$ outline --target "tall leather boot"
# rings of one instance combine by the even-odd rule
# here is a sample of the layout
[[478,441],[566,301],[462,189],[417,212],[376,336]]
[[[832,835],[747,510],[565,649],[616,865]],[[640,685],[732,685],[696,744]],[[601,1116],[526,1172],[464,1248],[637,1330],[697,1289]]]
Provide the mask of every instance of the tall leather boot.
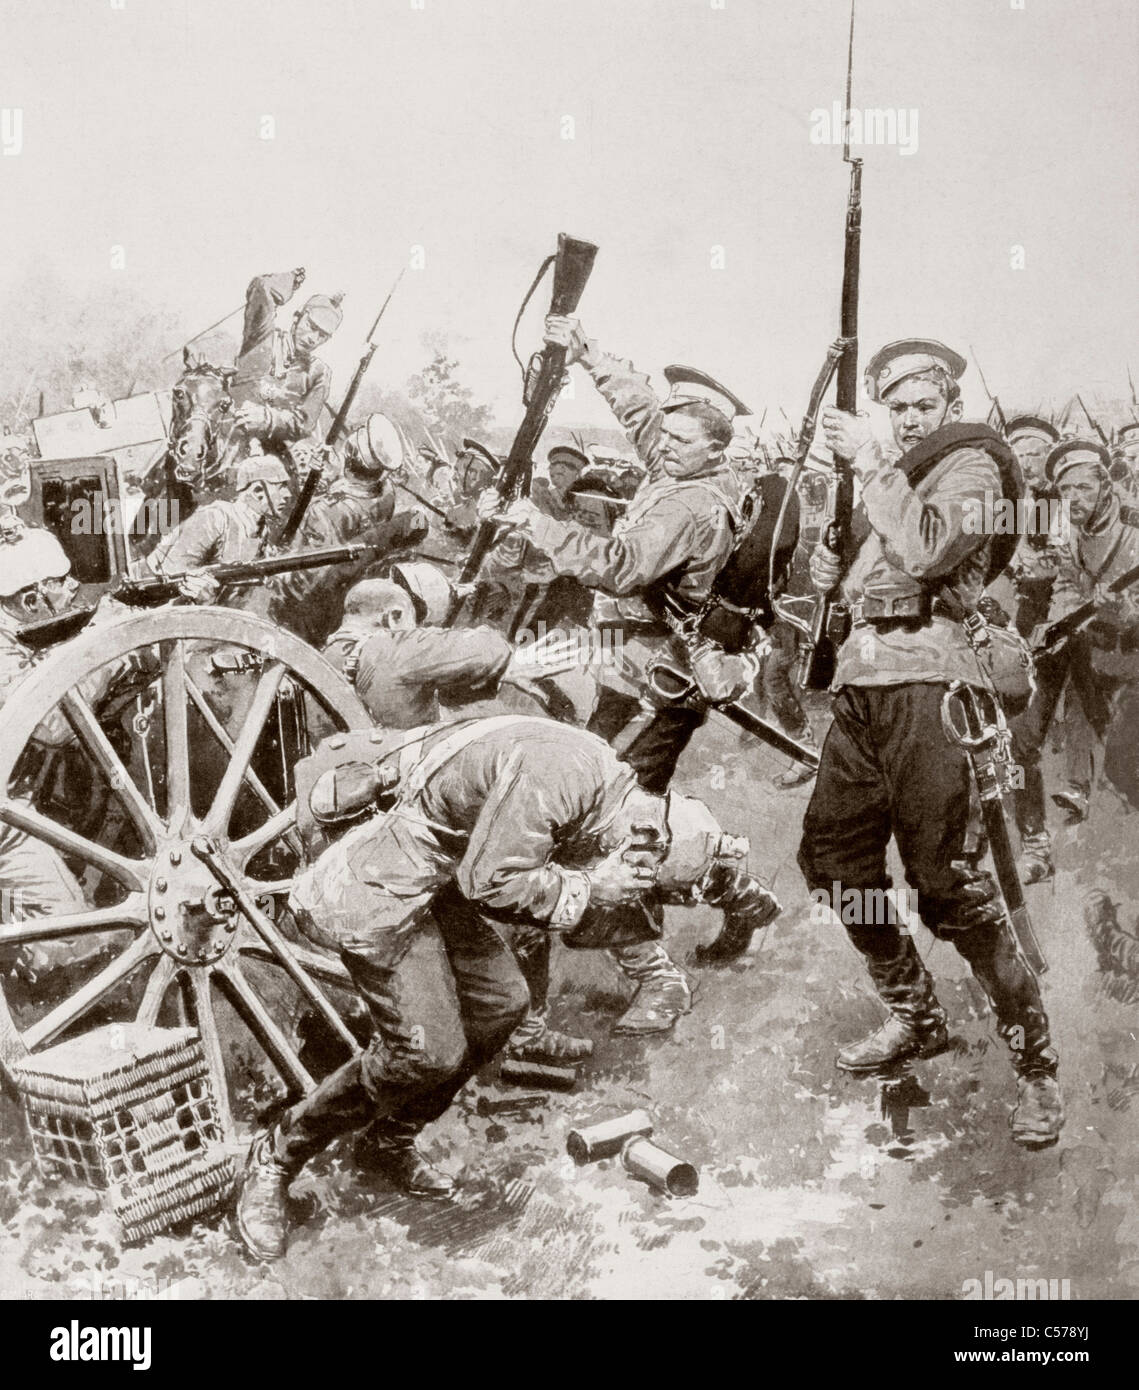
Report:
[[1065,1118],[1056,1076],[1058,1061],[1036,979],[1017,951],[1010,926],[1003,918],[990,925],[980,925],[948,934],[984,989],[996,1017],[998,1031],[1010,1049],[1018,1080],[1018,1102],[1010,1121],[1014,1141],[1028,1148],[1042,1148],[1057,1142]]
[[907,1059],[935,1055],[948,1045],[947,1017],[936,999],[931,979],[910,936],[893,923],[870,927],[848,925],[846,929],[852,942],[862,955],[877,992],[891,1012],[884,1024],[868,1037],[840,1051],[837,1058],[838,1068],[858,1074],[878,1072]]

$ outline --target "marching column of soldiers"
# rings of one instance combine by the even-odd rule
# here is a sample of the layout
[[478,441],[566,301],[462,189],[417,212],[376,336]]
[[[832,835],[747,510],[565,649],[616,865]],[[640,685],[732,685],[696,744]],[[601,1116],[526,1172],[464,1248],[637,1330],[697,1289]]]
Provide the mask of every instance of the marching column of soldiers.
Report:
[[[239,1194],[238,1230],[254,1255],[273,1259],[287,1246],[287,1190],[303,1165],[340,1136],[355,1134],[355,1159],[412,1196],[447,1197],[454,1182],[425,1159],[415,1141],[481,1066],[498,1055],[558,1064],[588,1058],[592,1041],[549,1026],[550,946],[606,951],[633,991],[616,1033],[665,1033],[692,1007],[691,977],[668,954],[665,906],[702,902],[722,911],[722,930],[692,958],[701,967],[739,960],[782,908],[745,862],[746,844],[673,786],[679,761],[710,715],[745,700],[771,707],[773,744],[800,750],[768,796],[813,780],[798,856],[809,889],[888,890],[887,848],[894,841],[925,926],[963,955],[987,998],[1018,1078],[1011,1137],[1030,1150],[1056,1143],[1063,1124],[1057,1056],[1038,980],[1015,929],[1001,865],[988,869],[971,757],[946,734],[946,699],[962,689],[996,699],[1022,779],[1013,796],[1022,883],[1054,874],[1043,752],[1060,711],[1066,738],[1064,778],[1050,799],[1071,824],[1085,820],[1102,779],[1139,807],[1139,539],[1139,422],[1120,428],[1113,447],[1028,413],[993,427],[962,420],[962,356],[932,338],[886,344],[866,367],[867,393],[889,420],[890,444],[879,444],[868,416],[825,410],[821,439],[855,475],[858,503],[844,554],[827,540],[828,473],[802,440],[769,453],[741,434],[744,402],[702,371],[668,366],[663,400],[643,372],[598,348],[572,316],[550,315],[544,339],[591,375],[636,456],[619,469],[568,445],[552,448],[527,497],[502,495],[503,458],[483,441],[464,437],[452,461],[388,416],[373,413],[343,440],[320,441],[331,378],[317,351],[341,322],[340,295],[311,297],[282,331],[275,316],[305,279],[301,270],[257,277],[251,285],[224,433],[232,453],[227,487],[204,489],[189,517],[134,563],[134,578],[171,581],[178,602],[248,606],[304,637],[355,689],[375,726],[380,752],[321,760],[298,810],[307,852],[288,903],[300,932],[342,960],[371,1019],[370,1043],[254,1138]],[[948,1049],[950,1024],[907,924],[891,909],[885,920],[845,925],[887,1013],[881,1028],[838,1053],[839,1068],[871,1076]],[[7,485],[0,514],[0,700],[43,655],[24,634],[66,612],[75,588],[60,541],[20,517],[21,490]],[[8,828],[0,834],[0,873],[31,915],[77,910],[84,892],[54,850]],[[755,605],[728,602],[721,577],[784,490],[797,502],[793,559]],[[797,687],[798,633],[779,613],[780,593],[836,598],[842,615],[828,709]],[[1139,993],[1139,956],[1108,895],[1089,899],[1088,924],[1119,999]],[[367,558],[281,574],[252,590],[223,588],[212,567],[359,542]],[[994,498],[1043,504],[1050,520],[1005,537],[970,523]],[[486,521],[496,526],[494,549],[475,582],[459,578],[468,546]],[[581,656],[617,635],[616,659],[583,674]],[[62,720],[36,734],[46,751],[72,736]],[[52,963],[22,955],[4,968],[33,976]],[[668,698],[657,677],[680,672],[683,696]],[[113,621],[119,604],[107,597],[93,620]]]

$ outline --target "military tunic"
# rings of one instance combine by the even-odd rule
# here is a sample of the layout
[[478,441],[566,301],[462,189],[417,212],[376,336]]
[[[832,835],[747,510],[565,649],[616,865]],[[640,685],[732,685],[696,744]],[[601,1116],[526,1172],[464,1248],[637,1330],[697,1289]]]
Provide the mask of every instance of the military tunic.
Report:
[[[408,784],[396,810],[349,831],[297,879],[291,901],[303,929],[334,943],[377,1022],[374,1042],[285,1114],[273,1141],[276,1158],[293,1170],[339,1134],[378,1120],[413,1134],[443,1113],[463,1084],[501,1049],[527,1012],[531,997],[522,968],[507,943],[498,916],[558,931],[580,923],[589,903],[589,880],[581,870],[600,854],[600,837],[620,809],[634,778],[605,744],[585,732],[540,719],[505,717],[425,730],[420,750],[408,747],[409,778],[434,755],[440,764],[415,787]],[[662,801],[657,831],[666,832]]]
[[330,370],[322,360],[297,354],[291,334],[276,327],[276,310],[294,294],[294,277],[292,271],[255,277],[247,291],[242,345],[236,360],[237,373],[230,387],[230,394],[237,404],[252,400],[269,408],[269,425],[262,438],[285,444],[315,434],[330,388]]

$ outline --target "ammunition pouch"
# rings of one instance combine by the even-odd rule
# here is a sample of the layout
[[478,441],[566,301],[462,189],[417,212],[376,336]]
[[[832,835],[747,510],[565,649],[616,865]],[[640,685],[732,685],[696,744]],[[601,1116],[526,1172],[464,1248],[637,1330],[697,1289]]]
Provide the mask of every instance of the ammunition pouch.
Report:
[[380,800],[398,786],[399,775],[395,760],[384,760],[381,743],[391,737],[376,729],[335,734],[323,740],[309,756],[299,761],[294,769],[297,806],[297,828],[307,857],[311,860],[355,821],[377,809]]

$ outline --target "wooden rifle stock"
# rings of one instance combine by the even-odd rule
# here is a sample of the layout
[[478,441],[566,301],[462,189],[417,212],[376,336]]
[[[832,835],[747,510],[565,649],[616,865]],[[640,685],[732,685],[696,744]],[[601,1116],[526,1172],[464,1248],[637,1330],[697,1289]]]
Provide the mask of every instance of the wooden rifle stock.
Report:
[[[537,374],[529,388],[525,414],[495,488],[501,506],[527,492],[533,464],[533,454],[561,388],[565,367],[565,348],[547,343],[541,353]],[[598,248],[591,243],[577,240],[559,233],[549,314],[563,316],[575,313],[588,280]],[[493,517],[481,520],[457,581],[462,586],[476,579],[495,538],[498,524]],[[444,624],[450,626],[457,618],[464,600],[456,593]]]

